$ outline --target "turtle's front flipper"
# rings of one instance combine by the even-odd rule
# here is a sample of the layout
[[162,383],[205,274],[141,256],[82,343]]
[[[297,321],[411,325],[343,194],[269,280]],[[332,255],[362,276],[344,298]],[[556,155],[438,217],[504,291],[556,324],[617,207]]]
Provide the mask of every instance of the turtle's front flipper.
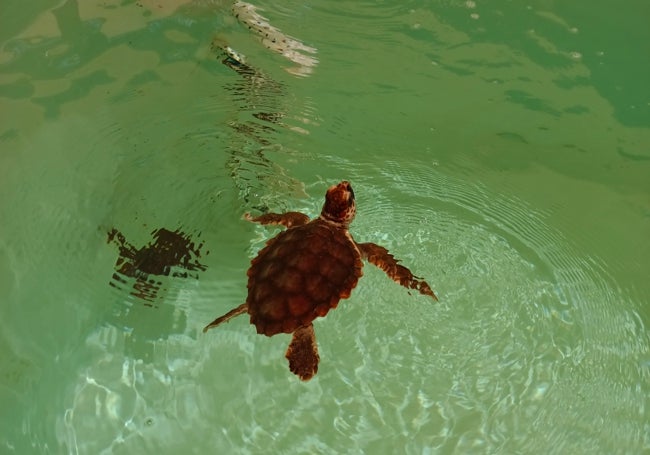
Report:
[[230,311],[224,315],[216,319],[205,327],[203,330],[204,333],[211,328],[215,327],[224,322],[226,322],[232,318],[247,312],[248,308],[247,302]]
[[436,300],[438,300],[436,296],[426,281],[422,280],[418,277],[414,276],[409,269],[399,264],[397,260],[389,253],[387,249],[373,243],[358,243],[357,246],[361,252],[362,256],[371,263],[380,268],[392,279],[406,288],[415,289],[424,295],[430,296]]
[[295,226],[300,226],[305,224],[310,221],[308,216],[299,212],[288,212],[283,214],[269,213],[257,217],[253,217],[247,213],[244,216],[245,219],[252,222],[256,222],[264,225],[268,224],[275,225],[282,225],[288,228]]
[[318,369],[319,358],[313,325],[309,324],[308,326],[300,327],[293,333],[293,337],[285,355],[289,362],[289,367],[292,372],[300,377],[301,380],[308,381],[317,373]]

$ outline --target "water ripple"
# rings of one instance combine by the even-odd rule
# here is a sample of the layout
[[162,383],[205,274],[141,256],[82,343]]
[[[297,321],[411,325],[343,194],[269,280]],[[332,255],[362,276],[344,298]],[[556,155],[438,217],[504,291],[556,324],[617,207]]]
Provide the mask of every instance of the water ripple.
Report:
[[[642,321],[619,304],[621,295],[603,279],[597,261],[576,253],[569,241],[544,222],[545,212],[532,210],[514,197],[502,198],[477,183],[468,183],[431,170],[414,170],[391,162],[386,163],[385,187],[376,187],[358,176],[359,214],[352,231],[359,238],[385,244],[417,273],[430,280],[442,299],[437,304],[398,287],[370,265],[350,299],[315,325],[321,353],[320,373],[308,384],[299,383],[288,373],[283,355],[290,337],[282,335],[270,338],[257,336],[245,318],[237,319],[204,338],[197,332],[214,312],[204,304],[214,299],[226,310],[243,300],[243,276],[226,287],[196,288],[182,307],[188,322],[163,339],[148,338],[149,350],[133,349],[131,334],[110,324],[90,334],[85,342],[94,360],[78,373],[76,390],[65,397],[68,408],[62,425],[61,442],[87,452],[122,449],[132,451],[188,445],[230,451],[380,452],[516,452],[604,450],[615,451],[617,440],[639,441],[639,429],[634,423],[645,413],[642,383],[648,372],[638,365],[647,349]],[[143,326],[147,320],[140,317],[129,320],[133,327]],[[314,427],[334,437],[313,434]],[[206,439],[190,440],[198,431]],[[314,191],[321,183],[306,188]]]

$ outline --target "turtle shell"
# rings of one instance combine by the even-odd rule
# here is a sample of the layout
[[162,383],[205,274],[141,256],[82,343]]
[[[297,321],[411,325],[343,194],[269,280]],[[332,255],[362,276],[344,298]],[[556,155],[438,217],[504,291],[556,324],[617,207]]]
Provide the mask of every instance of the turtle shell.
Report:
[[247,301],[251,324],[255,325],[258,333],[270,336],[280,333],[292,333],[299,327],[307,325],[317,317],[326,315],[329,310],[336,307],[340,299],[348,298],[362,274],[362,263],[359,251],[346,229],[327,222],[320,219],[316,219],[304,225],[290,228],[268,241],[266,245],[252,261],[248,274],[248,294]]

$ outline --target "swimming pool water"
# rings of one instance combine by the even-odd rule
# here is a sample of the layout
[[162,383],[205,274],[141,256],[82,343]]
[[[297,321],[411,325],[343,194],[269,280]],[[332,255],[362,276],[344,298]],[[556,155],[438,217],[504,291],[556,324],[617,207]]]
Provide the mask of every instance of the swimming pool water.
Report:
[[[642,1],[616,5],[463,1],[355,2],[261,2],[235,5],[225,1],[6,2],[0,25],[0,453],[641,453],[650,449],[648,418],[650,257],[650,115],[647,7]],[[260,337],[243,317],[203,334],[206,323],[245,300],[248,262],[277,230],[243,221],[244,212],[299,210],[316,217],[328,186],[344,178],[354,185],[359,212],[351,230],[357,240],[380,243],[433,286],[440,303],[406,291],[369,264],[352,296],[315,324],[321,359],[318,376],[304,384],[288,371],[284,355],[290,336]]]

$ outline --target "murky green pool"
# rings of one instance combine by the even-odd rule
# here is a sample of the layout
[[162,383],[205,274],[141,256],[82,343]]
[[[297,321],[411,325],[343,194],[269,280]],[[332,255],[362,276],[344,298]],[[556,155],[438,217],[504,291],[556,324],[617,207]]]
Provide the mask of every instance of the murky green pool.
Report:
[[[650,280],[650,115],[649,6],[636,0],[620,4],[497,1],[311,2],[264,0],[251,5],[218,1],[112,0],[23,2],[4,0],[0,24],[0,453],[159,454],[196,453],[408,453],[628,454],[650,452]],[[345,178],[354,184],[359,212],[351,230],[357,240],[381,243],[433,286],[441,302],[406,291],[370,265],[352,296],[315,325],[321,358],[318,376],[304,384],[288,371],[284,354],[290,336],[263,337],[242,317],[203,335],[206,323],[245,300],[248,262],[276,230],[244,222],[244,212],[299,210],[317,216],[326,187]]]

